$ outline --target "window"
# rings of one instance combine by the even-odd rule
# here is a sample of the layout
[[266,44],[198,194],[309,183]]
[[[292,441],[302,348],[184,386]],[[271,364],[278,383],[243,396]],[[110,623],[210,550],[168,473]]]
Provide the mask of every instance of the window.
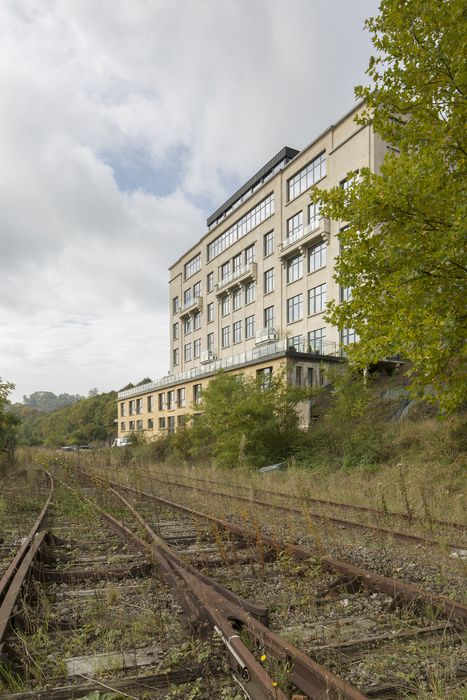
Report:
[[326,285],[325,283],[318,286],[308,290],[308,314],[315,314],[324,311],[325,306],[326,302]]
[[214,321],[214,302],[212,302],[207,305],[207,321],[208,323]]
[[120,423],[120,427],[121,431],[126,431],[126,425],[125,421],[123,421]]
[[185,281],[199,271],[201,267],[201,254],[199,253],[193,258],[187,262],[184,266],[184,275]]
[[312,353],[324,354],[324,350],[326,335],[326,328],[321,328],[308,332],[308,351]]
[[341,302],[350,300],[352,297],[352,291],[351,287],[341,287],[340,290],[340,300]]
[[179,428],[183,428],[186,425],[188,416],[184,415],[178,415],[177,418],[177,425]]
[[184,335],[187,335],[191,333],[192,327],[191,317],[189,316],[184,319]]
[[326,158],[325,153],[322,153],[313,160],[310,163],[288,180],[288,201],[292,200],[314,184],[320,179],[326,175]]
[[273,253],[274,249],[274,232],[272,231],[264,235],[263,240],[263,251],[264,257],[265,257]]
[[347,192],[358,179],[358,170],[356,170],[346,178],[340,182],[340,186],[347,194]]
[[304,350],[303,335],[300,334],[289,338],[287,342],[288,348],[292,348],[298,352],[303,352]]
[[233,324],[233,344],[241,342],[242,338],[241,336],[242,326],[242,321],[240,320]]
[[233,272],[234,274],[240,270],[242,263],[242,258],[241,253],[233,257],[232,262]]
[[135,422],[136,421],[133,420],[129,421],[129,429],[130,431],[134,431],[135,429]]
[[245,264],[248,265],[255,261],[255,246],[253,243],[252,245],[246,248],[245,251]]
[[123,417],[127,416],[126,415],[126,405],[123,401],[120,405],[120,415]]
[[245,215],[208,245],[207,250],[208,260],[211,260],[218,256],[222,251],[228,248],[267,218],[274,213],[274,195],[272,193],[263,200]]
[[191,305],[192,301],[192,289],[190,288],[184,291],[184,307]]
[[230,261],[227,262],[221,265],[220,270],[220,275],[221,281],[222,281],[226,280],[229,276],[230,272]]
[[264,294],[271,293],[274,289],[274,268],[272,268],[264,272]]
[[302,384],[302,367],[300,366],[296,366],[295,369],[295,385],[300,387]]
[[166,426],[166,418],[164,417],[160,417],[158,423],[160,431],[161,430],[165,430]]
[[195,358],[199,358],[201,354],[201,339],[196,339],[193,343],[193,357]]
[[152,395],[147,397],[147,411],[148,413],[152,413],[154,409],[154,398]]
[[169,416],[168,419],[168,432],[171,433],[175,432],[176,420],[175,416]]
[[341,332],[341,344],[345,346],[354,343],[358,341],[359,337],[355,330],[351,328],[344,328]]
[[248,283],[245,286],[245,304],[249,304],[255,300],[255,297],[256,283],[253,281]]
[[287,299],[287,324],[302,319],[303,315],[303,294],[299,294]]
[[199,281],[193,285],[193,298],[194,300],[201,296],[201,282]]
[[193,386],[193,403],[195,406],[199,406],[201,402],[202,390],[202,385],[200,384],[196,384],[194,385]]
[[293,282],[299,279],[303,276],[303,255],[297,255],[287,260],[287,283]]
[[310,273],[315,271],[325,266],[326,264],[326,243],[320,243],[308,249],[308,272]]
[[178,322],[173,324],[172,335],[173,340],[177,340],[179,337],[179,326]]
[[173,350],[173,366],[175,366],[179,365],[179,350],[180,349],[176,348],[174,349]]
[[178,313],[179,309],[179,297],[177,296],[173,298],[172,303],[172,310],[173,314],[174,314]]
[[307,370],[307,386],[311,387],[312,386],[313,386],[314,379],[313,376],[314,374],[313,369],[315,368],[311,367],[308,367]]
[[260,383],[262,388],[264,389],[268,388],[271,384],[272,374],[272,367],[266,367],[256,371],[256,376]]
[[167,398],[168,410],[174,410],[175,408],[175,390],[171,390],[167,392]]
[[143,430],[143,421],[142,419],[138,419],[136,422],[136,429],[139,430]]
[[208,293],[212,291],[213,291],[214,285],[214,272],[209,272],[206,278],[206,288]]
[[226,326],[222,328],[222,348],[227,348],[230,344],[230,326]]
[[201,314],[199,311],[194,314],[193,315],[193,329],[195,330],[199,330],[201,327]]
[[192,347],[191,343],[189,343],[184,345],[184,362],[188,362],[192,360]]
[[300,211],[295,215],[287,220],[287,238],[294,240],[299,239],[303,232],[303,211]]
[[308,222],[312,230],[318,228],[320,219],[320,207],[319,203],[315,204],[310,204],[308,207]]
[[151,418],[149,418],[147,422],[147,426],[148,430],[152,430],[154,427],[154,420]]
[[222,297],[221,304],[221,310],[222,316],[224,316],[230,313],[230,295],[226,295]]
[[252,316],[248,316],[245,320],[245,337],[246,339],[253,338],[255,334],[255,315],[250,315]]
[[142,398],[138,398],[136,401],[136,412],[137,414],[141,414],[143,410],[143,400]]
[[214,333],[209,333],[207,336],[207,350],[212,353],[214,352]]
[[134,400],[130,400],[129,403],[129,415],[135,415],[135,402]]
[[268,330],[272,330],[274,326],[274,306],[271,306],[264,309],[264,328],[267,328]]
[[240,289],[235,289],[232,296],[233,298],[233,310],[235,311],[241,308],[242,304],[242,290]]
[[184,387],[177,389],[177,399],[178,407],[184,407],[186,404],[186,392],[185,387]]
[[165,408],[165,393],[160,393],[158,396],[158,409],[160,410],[164,410]]

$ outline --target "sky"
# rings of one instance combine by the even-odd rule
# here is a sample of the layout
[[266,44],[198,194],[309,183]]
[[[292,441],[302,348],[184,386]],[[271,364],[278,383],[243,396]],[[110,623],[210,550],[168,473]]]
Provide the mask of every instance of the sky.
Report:
[[148,377],[156,380],[169,369],[168,267],[206,232],[206,218],[285,145],[300,149],[354,106],[354,85],[367,82],[365,72],[372,49],[363,19],[378,12],[376,0],[99,0],[4,0],[0,5],[0,377],[17,385],[10,398],[14,401],[39,390],[86,395],[92,387],[105,392]]

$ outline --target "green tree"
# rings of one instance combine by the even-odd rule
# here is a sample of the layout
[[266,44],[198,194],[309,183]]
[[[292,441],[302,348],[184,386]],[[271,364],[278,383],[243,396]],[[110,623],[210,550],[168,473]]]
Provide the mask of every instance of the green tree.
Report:
[[231,468],[241,465],[259,467],[285,459],[289,456],[300,439],[299,423],[296,409],[299,401],[305,397],[306,391],[301,391],[287,385],[284,372],[276,372],[266,382],[241,375],[233,375],[221,371],[209,383],[203,393],[202,414],[196,417],[191,429],[194,455],[205,457],[207,444],[215,461],[220,465]]
[[465,56],[466,34],[466,8],[464,0],[382,0],[378,16],[368,19],[366,24],[378,53],[370,62],[367,72],[372,81],[372,86],[356,88],[356,95],[366,100],[366,108],[358,123],[369,124],[391,147],[378,174],[363,168],[348,190],[337,188],[327,191],[313,188],[312,199],[321,203],[323,215],[350,223],[340,234],[341,252],[336,265],[335,279],[341,286],[352,288],[352,298],[340,304],[330,302],[326,319],[340,328],[353,327],[360,337],[359,342],[349,349],[349,357],[362,367],[383,357],[401,353],[412,362],[412,390],[430,396],[429,386],[443,409],[449,411],[460,405],[466,394],[465,354],[466,242],[466,71]]
[[6,458],[7,462],[13,461],[17,437],[17,427],[20,421],[15,414],[8,410],[9,401],[8,397],[10,393],[16,386],[9,382],[2,382],[0,378],[0,457]]

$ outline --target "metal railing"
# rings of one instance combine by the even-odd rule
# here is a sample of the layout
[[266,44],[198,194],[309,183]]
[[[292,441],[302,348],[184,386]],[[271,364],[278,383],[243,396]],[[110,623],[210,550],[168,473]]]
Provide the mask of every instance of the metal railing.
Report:
[[309,234],[314,232],[324,234],[322,235],[329,233],[330,227],[330,223],[328,218],[322,217],[317,223],[313,222],[303,227],[282,242],[282,251],[283,251],[297,241],[303,239]]
[[250,274],[251,276],[255,276],[256,272],[256,263],[252,262],[241,266],[232,272],[224,276],[222,280],[218,283],[217,288],[218,291],[226,287],[236,280],[246,275]]

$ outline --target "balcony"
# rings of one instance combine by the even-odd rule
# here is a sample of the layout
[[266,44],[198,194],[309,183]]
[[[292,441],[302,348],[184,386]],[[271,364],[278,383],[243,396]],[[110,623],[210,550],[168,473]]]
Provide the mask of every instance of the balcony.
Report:
[[323,241],[328,244],[330,241],[330,219],[324,217],[319,220],[317,225],[314,223],[309,224],[302,229],[283,241],[280,245],[280,257],[285,258],[297,252],[303,253],[304,248],[313,243]]
[[199,296],[192,299],[181,306],[179,313],[180,317],[188,316],[191,313],[197,311],[201,311],[203,307],[203,297]]
[[274,328],[264,328],[257,331],[255,338],[255,344],[258,345],[265,343],[274,341],[278,339],[278,334]]
[[200,360],[200,364],[206,364],[211,362],[217,359],[217,357],[214,351],[212,350],[206,350],[201,352]]
[[216,295],[220,295],[226,292],[230,288],[250,279],[256,280],[257,270],[257,263],[253,262],[242,266],[241,266],[231,273],[225,276],[216,286]]

